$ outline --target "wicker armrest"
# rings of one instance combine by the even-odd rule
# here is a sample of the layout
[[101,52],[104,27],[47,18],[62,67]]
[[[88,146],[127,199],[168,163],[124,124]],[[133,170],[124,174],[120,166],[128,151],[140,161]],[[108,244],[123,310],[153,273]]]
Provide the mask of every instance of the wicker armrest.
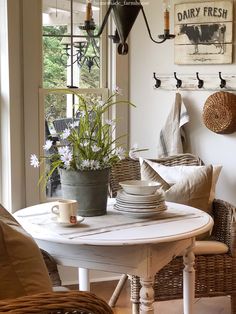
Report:
[[233,218],[236,208],[231,204],[225,201],[217,199],[215,199],[213,203],[213,213],[214,225],[212,233],[212,237],[218,241],[225,243],[229,248],[229,253],[234,256],[236,256],[236,223]]
[[0,313],[25,314],[29,313],[31,314],[35,313],[54,314],[70,313],[77,314],[112,314],[113,312],[108,304],[104,301],[93,294],[88,292],[74,291],[67,291],[65,292],[56,292],[42,293],[29,296],[20,297],[16,299],[12,300],[0,301]]
[[46,265],[51,281],[53,286],[61,286],[61,280],[59,275],[56,261],[54,259],[49,253],[42,249],[40,249],[44,259],[44,261]]

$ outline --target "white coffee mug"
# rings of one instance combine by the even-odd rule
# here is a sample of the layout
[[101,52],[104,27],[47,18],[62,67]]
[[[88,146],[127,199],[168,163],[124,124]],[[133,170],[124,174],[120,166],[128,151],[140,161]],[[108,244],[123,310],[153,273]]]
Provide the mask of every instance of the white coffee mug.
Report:
[[78,205],[76,200],[59,200],[51,209],[52,213],[58,216],[58,222],[61,223],[73,224],[77,224],[77,209]]

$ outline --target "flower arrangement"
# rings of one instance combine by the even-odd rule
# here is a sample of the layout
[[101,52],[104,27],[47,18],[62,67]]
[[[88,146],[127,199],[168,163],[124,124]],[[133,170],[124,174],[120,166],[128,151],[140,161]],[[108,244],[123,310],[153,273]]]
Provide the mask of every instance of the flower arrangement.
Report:
[[[88,100],[80,95],[78,91],[73,91],[63,90],[63,92],[76,95],[79,101],[77,113],[79,120],[76,120],[68,125],[66,129],[60,135],[60,141],[54,145],[52,140],[47,140],[43,148],[46,153],[45,156],[39,157],[34,154],[31,155],[30,162],[33,167],[38,167],[46,160],[50,160],[51,164],[50,170],[40,178],[40,182],[43,180],[47,181],[55,170],[59,168],[62,168],[70,170],[96,170],[108,168],[115,164],[120,160],[126,157],[126,152],[121,146],[117,146],[117,143],[120,138],[113,140],[111,135],[115,131],[116,125],[116,120],[103,120],[104,114],[112,106],[120,103],[132,105],[129,101],[116,101],[115,98],[118,94],[118,91],[114,92],[106,101]],[[52,153],[49,152],[54,148]],[[67,143],[63,145],[63,141]]]

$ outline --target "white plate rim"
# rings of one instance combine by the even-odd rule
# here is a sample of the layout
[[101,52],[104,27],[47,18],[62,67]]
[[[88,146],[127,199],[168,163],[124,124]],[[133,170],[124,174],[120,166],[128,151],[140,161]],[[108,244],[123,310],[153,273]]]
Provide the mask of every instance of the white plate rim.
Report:
[[132,218],[132,217],[135,218],[148,218],[156,216],[164,211],[165,210],[160,211],[143,213],[137,212],[124,211],[120,210],[117,209],[117,211]]
[[132,208],[124,207],[121,208],[115,204],[114,207],[116,210],[125,212],[136,213],[141,213],[139,214],[144,213],[142,214],[149,213],[155,213],[162,212],[166,210],[167,210],[167,206],[163,204],[163,206],[157,207],[151,210],[150,209],[136,210],[130,209]]
[[162,203],[150,205],[145,204],[141,205],[136,204],[138,205],[128,204],[130,203],[124,203],[117,201],[117,203],[116,203],[118,206],[125,207],[133,209],[154,209],[158,207],[158,205],[160,206],[164,203],[160,204]]
[[164,198],[164,195],[162,193],[146,195],[131,194],[127,193],[123,190],[122,189],[117,192],[117,196],[119,199],[137,201],[135,202],[142,201],[155,201],[159,199],[160,198]]

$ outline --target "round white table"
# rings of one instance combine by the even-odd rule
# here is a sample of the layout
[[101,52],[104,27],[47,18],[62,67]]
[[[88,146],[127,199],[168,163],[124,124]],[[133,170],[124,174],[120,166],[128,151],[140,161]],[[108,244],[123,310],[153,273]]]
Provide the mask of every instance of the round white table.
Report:
[[[210,230],[213,225],[213,220],[207,213],[191,207],[174,203],[167,203],[168,209],[155,216],[146,219],[127,216],[113,209],[114,200],[109,200],[108,214],[104,216],[92,217],[85,217],[84,221],[77,226],[71,227],[64,227],[56,223],[50,209],[54,202],[40,204],[17,211],[14,216],[19,222],[33,237],[41,248],[49,252],[56,260],[59,265],[70,266],[87,269],[92,269],[137,275],[141,278],[140,303],[140,314],[153,313],[154,292],[152,286],[154,275],[177,255],[183,254],[184,272],[184,314],[193,314],[194,288],[195,283],[194,258],[193,250],[195,237]],[[137,307],[133,306],[133,313],[137,313]]]

